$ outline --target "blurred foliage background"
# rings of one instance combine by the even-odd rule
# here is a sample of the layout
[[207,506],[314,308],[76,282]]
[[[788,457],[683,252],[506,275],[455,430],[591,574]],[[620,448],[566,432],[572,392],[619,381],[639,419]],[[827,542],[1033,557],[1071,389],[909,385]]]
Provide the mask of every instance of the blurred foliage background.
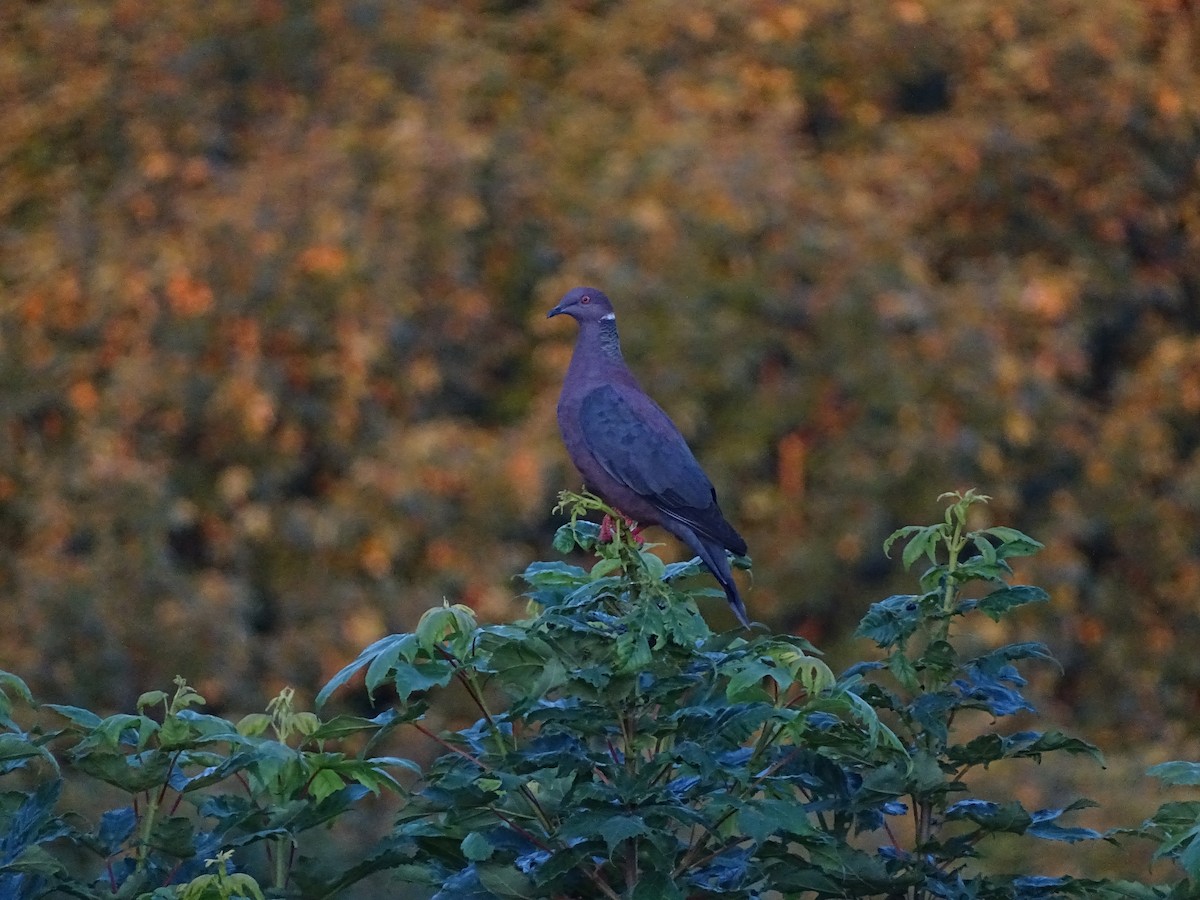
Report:
[[543,314],[569,286],[594,283],[616,299],[629,362],[690,438],[753,553],[752,616],[807,635],[845,662],[866,651],[846,637],[868,605],[902,582],[879,544],[898,525],[932,518],[939,491],[975,486],[994,496],[991,515],[1048,543],[1019,577],[1048,587],[1055,601],[1020,624],[1064,660],[1064,674],[1048,673],[1043,709],[1111,750],[1132,744],[1195,745],[1200,699],[1200,136],[1200,7],[1192,0],[913,0],[486,2],[219,0],[203,4],[47,0],[3,5],[0,21],[0,665],[26,677],[40,697],[110,709],[183,673],[223,712],[258,709],[285,684],[310,694],[371,639],[405,628],[444,597],[501,620],[523,612],[512,575],[550,550],[555,492],[579,484],[558,439],[553,410],[575,329]]

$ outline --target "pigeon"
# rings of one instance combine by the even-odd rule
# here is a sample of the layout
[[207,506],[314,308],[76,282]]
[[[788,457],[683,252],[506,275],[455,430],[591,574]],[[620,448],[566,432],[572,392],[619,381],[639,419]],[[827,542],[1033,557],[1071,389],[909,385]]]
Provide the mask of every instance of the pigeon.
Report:
[[576,319],[580,329],[557,407],[558,423],[568,455],[583,478],[587,489],[640,525],[660,525],[692,550],[719,582],[738,621],[747,629],[751,626],[732,574],[726,550],[740,557],[747,553],[747,544],[723,516],[713,486],[675,425],[661,407],[644,392],[622,357],[613,305],[604,293],[592,287],[577,287],[567,292],[546,317],[564,314]]

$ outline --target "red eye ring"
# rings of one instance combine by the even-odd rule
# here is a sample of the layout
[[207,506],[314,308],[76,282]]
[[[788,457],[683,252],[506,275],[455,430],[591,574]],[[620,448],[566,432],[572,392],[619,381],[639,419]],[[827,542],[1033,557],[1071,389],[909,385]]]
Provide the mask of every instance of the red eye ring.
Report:
[[582,304],[587,304],[591,302],[591,298],[590,295],[585,295],[581,297],[580,302]]

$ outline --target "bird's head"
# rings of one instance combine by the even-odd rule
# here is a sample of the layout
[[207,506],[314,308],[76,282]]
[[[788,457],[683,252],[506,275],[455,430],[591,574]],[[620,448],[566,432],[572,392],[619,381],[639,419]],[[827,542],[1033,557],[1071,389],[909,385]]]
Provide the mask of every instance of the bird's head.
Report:
[[608,297],[597,289],[589,287],[576,287],[565,294],[556,306],[547,313],[547,318],[566,313],[581,324],[599,321],[607,317],[611,318],[614,314],[612,305]]

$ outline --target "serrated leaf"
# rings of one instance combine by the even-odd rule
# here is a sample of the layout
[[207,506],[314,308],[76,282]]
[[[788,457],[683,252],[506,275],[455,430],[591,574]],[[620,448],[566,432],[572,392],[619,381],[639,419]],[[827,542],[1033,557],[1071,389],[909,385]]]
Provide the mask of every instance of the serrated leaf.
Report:
[[737,813],[738,831],[759,844],[765,843],[771,836],[779,834],[787,838],[809,835],[815,830],[804,805],[788,800],[768,799],[751,800]]
[[726,696],[732,702],[741,702],[751,700],[769,699],[769,696],[760,683],[764,678],[773,677],[779,674],[775,666],[770,665],[758,659],[747,660],[739,660],[729,667],[732,673],[726,688]]
[[1003,804],[976,799],[967,799],[956,802],[947,808],[945,816],[947,820],[968,820],[991,832],[1006,832],[1018,834],[1024,833],[1034,821],[1032,816],[1016,801]]
[[1001,617],[1014,608],[1031,603],[1044,602],[1049,600],[1049,594],[1039,587],[1023,585],[1016,585],[999,589],[990,593],[979,600],[977,606],[979,610],[987,615],[995,621],[999,621]]
[[1060,751],[1075,755],[1086,755],[1090,756],[1103,766],[1104,762],[1103,754],[1096,746],[1082,739],[1071,737],[1057,731],[1051,731],[1040,736],[1020,752],[1011,755],[1016,756],[1026,756],[1035,757],[1043,753]]
[[883,544],[883,549],[885,556],[890,556],[890,551],[895,542],[910,536],[916,532],[920,531],[923,526],[909,525],[896,530],[886,538]]
[[983,531],[982,533],[995,537],[1002,543],[996,549],[997,555],[1001,558],[1032,555],[1044,548],[1043,544],[1016,529],[1003,526],[994,526]]
[[894,595],[870,606],[855,632],[855,636],[868,638],[875,641],[881,647],[888,647],[902,642],[912,635],[920,625],[921,615],[918,595]]
[[308,782],[308,791],[314,800],[318,803],[339,790],[345,786],[345,781],[338,773],[330,769],[324,768],[315,773]]
[[627,814],[588,811],[576,813],[566,820],[559,832],[559,838],[563,840],[598,838],[604,841],[610,855],[620,843],[631,838],[647,834],[649,829],[646,823],[641,817]]
[[1040,838],[1059,842],[1074,843],[1086,840],[1096,840],[1102,837],[1100,833],[1091,829],[1079,827],[1069,827],[1058,825],[1056,820],[1067,810],[1061,809],[1044,809],[1036,811],[1032,814],[1033,823],[1028,827],[1028,833]]
[[931,565],[937,565],[936,550],[938,543],[943,537],[943,525],[932,525],[920,528],[911,536],[902,553],[902,564],[906,570],[910,569],[923,554],[927,557]]
[[341,715],[321,724],[319,728],[309,736],[314,740],[323,740],[340,739],[360,732],[379,732],[388,729],[398,723],[398,716],[395,709],[388,709],[379,715],[371,718],[346,715]]
[[912,662],[903,651],[897,650],[890,655],[886,664],[888,670],[901,686],[906,690],[912,692],[918,690],[919,686],[918,675]]
[[418,646],[416,638],[413,634],[392,634],[384,637],[376,641],[363,650],[355,660],[341,669],[318,693],[315,702],[316,707],[320,709],[332,693],[345,684],[365,667],[369,667],[380,655],[389,654],[391,659],[396,659],[414,652]]

